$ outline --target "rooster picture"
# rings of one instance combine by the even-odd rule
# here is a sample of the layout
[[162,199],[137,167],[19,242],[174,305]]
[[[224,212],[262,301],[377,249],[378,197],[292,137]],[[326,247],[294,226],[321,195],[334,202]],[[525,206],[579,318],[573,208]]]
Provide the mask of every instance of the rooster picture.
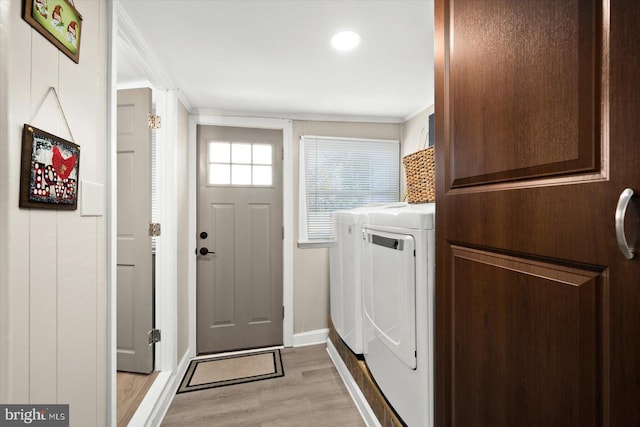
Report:
[[63,181],[67,179],[75,167],[76,165],[76,155],[74,154],[65,159],[59,149],[55,144],[52,148],[52,161],[51,161],[53,168],[59,179]]

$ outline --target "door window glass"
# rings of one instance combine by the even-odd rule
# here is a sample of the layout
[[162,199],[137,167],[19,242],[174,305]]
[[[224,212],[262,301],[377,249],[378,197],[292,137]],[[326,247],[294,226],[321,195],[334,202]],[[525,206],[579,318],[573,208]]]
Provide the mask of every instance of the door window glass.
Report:
[[272,174],[273,160],[273,148],[271,144],[255,143],[241,143],[219,142],[208,143],[208,185],[217,185],[258,186],[271,186],[273,182]]
[[237,164],[251,164],[251,159],[252,155],[251,144],[247,144],[234,143],[232,146],[232,163]]
[[230,163],[230,148],[231,144],[222,142],[209,142],[209,163]]
[[253,164],[270,165],[272,164],[272,146],[265,144],[254,144],[252,148],[253,150]]
[[226,164],[209,164],[209,184],[216,185],[222,185],[229,184],[230,170],[230,165]]

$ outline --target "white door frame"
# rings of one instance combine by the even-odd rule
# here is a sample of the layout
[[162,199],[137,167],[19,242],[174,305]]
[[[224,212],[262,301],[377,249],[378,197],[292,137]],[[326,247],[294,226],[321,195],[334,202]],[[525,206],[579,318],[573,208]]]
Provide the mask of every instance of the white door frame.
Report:
[[[283,221],[285,229],[283,244],[283,304],[284,308],[283,331],[283,343],[285,347],[293,346],[293,174],[292,143],[292,120],[249,117],[224,116],[208,114],[190,115],[189,132],[189,169],[190,173],[189,192],[190,207],[189,212],[189,247],[195,250],[197,245],[196,235],[197,215],[197,125],[207,125],[282,130],[284,155],[283,168]],[[194,253],[189,262],[189,347],[192,351],[191,356],[196,356],[196,326],[197,322],[196,309],[196,258]]]
[[[177,366],[177,254],[175,250],[177,242],[177,185],[165,177],[175,176],[175,152],[177,144],[178,91],[168,89],[174,87],[157,65],[157,60],[149,54],[149,50],[117,0],[107,3],[108,36],[107,57],[107,127],[108,131],[106,155],[107,159],[107,213],[106,220],[107,264],[107,353],[106,358],[107,374],[107,425],[116,427],[117,421],[116,403],[117,399],[116,373],[117,369],[117,280],[117,133],[116,125],[117,111],[117,76],[116,45],[122,46],[133,60],[148,74],[148,81],[127,87],[153,87],[157,114],[162,117],[163,126],[157,133],[158,218],[162,226],[162,234],[156,244],[156,284],[155,315],[156,327],[162,331],[162,342],[156,345],[155,369],[160,372],[131,421],[131,425],[158,425],[164,415],[174,395],[183,372],[182,366]],[[180,365],[186,365],[187,360],[181,360]]]
[[117,73],[116,52],[115,48],[117,36],[117,18],[116,5],[112,2],[108,2],[105,6],[107,15],[107,105],[106,112],[107,116],[106,163],[106,198],[105,221],[106,263],[106,332],[107,336],[106,355],[106,426],[117,426],[117,387],[116,382],[117,360],[117,281],[117,183],[115,183],[117,175],[117,91],[116,87]]

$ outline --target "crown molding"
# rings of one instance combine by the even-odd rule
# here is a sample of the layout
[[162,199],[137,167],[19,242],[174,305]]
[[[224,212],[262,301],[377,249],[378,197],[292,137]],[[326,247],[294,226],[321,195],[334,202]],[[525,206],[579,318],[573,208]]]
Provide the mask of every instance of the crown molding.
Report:
[[212,109],[195,109],[191,114],[204,116],[213,115],[217,116],[242,117],[253,117],[303,121],[345,122],[377,123],[400,124],[404,122],[402,118],[389,116],[343,115],[293,113],[255,112],[229,111]]
[[[117,49],[121,50],[120,53],[131,59],[135,64],[139,65],[146,75],[148,81],[154,88],[164,90],[175,90],[176,86],[174,81],[164,72],[162,66],[157,58],[153,53],[149,45],[139,31],[131,18],[124,9],[120,1],[115,2],[117,13]],[[192,110],[191,104],[182,91],[176,90],[178,98],[189,112]]]

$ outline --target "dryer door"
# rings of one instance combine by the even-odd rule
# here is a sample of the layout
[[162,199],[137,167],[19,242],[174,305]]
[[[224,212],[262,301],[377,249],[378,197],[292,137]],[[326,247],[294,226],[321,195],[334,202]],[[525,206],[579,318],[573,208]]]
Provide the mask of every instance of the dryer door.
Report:
[[416,369],[415,302],[415,238],[410,235],[393,233],[367,228],[365,232],[364,263],[364,281],[365,317],[374,335],[367,338],[381,341],[401,360],[412,369]]

